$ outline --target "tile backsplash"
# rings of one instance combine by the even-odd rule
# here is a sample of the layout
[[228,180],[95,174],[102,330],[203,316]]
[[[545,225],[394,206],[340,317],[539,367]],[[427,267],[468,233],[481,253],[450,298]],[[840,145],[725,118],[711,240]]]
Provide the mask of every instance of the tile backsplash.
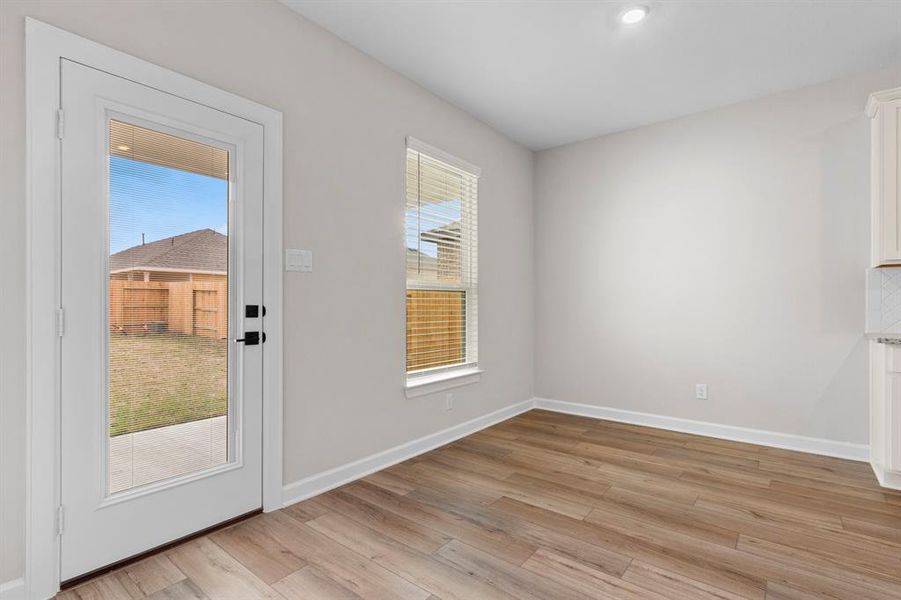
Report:
[[867,294],[866,333],[901,333],[901,268],[876,268],[867,270]]

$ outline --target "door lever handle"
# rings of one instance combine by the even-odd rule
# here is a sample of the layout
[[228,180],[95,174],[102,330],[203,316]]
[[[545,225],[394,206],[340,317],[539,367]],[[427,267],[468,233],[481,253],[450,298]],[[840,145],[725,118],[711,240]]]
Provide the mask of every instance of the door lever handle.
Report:
[[[244,338],[235,339],[234,341],[243,343],[247,346],[260,344],[260,332],[254,331],[249,331],[244,333]],[[265,332],[263,335],[263,341],[265,341]]]

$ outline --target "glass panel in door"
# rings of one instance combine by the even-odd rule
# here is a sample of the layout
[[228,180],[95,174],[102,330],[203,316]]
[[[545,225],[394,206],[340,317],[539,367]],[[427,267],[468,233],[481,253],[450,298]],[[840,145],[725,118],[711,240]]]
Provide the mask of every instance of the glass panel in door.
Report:
[[229,237],[229,151],[203,142],[113,119],[109,120],[109,229],[107,494],[114,494],[222,465],[229,461]]

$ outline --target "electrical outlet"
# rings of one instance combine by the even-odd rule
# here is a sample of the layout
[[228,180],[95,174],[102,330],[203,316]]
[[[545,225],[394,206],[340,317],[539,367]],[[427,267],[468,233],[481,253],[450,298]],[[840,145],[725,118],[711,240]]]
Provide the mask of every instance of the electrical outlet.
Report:
[[706,400],[708,397],[708,393],[707,384],[696,384],[696,399],[702,400]]
[[446,404],[445,409],[448,411],[452,410],[453,408],[454,397],[452,393],[447,393],[446,396]]

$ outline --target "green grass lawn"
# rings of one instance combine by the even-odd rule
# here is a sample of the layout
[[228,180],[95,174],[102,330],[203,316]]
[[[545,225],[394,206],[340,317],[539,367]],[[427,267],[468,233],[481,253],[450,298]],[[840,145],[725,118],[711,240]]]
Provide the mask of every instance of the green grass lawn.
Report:
[[112,334],[110,338],[110,435],[112,436],[223,415],[227,413],[227,340],[169,334]]

